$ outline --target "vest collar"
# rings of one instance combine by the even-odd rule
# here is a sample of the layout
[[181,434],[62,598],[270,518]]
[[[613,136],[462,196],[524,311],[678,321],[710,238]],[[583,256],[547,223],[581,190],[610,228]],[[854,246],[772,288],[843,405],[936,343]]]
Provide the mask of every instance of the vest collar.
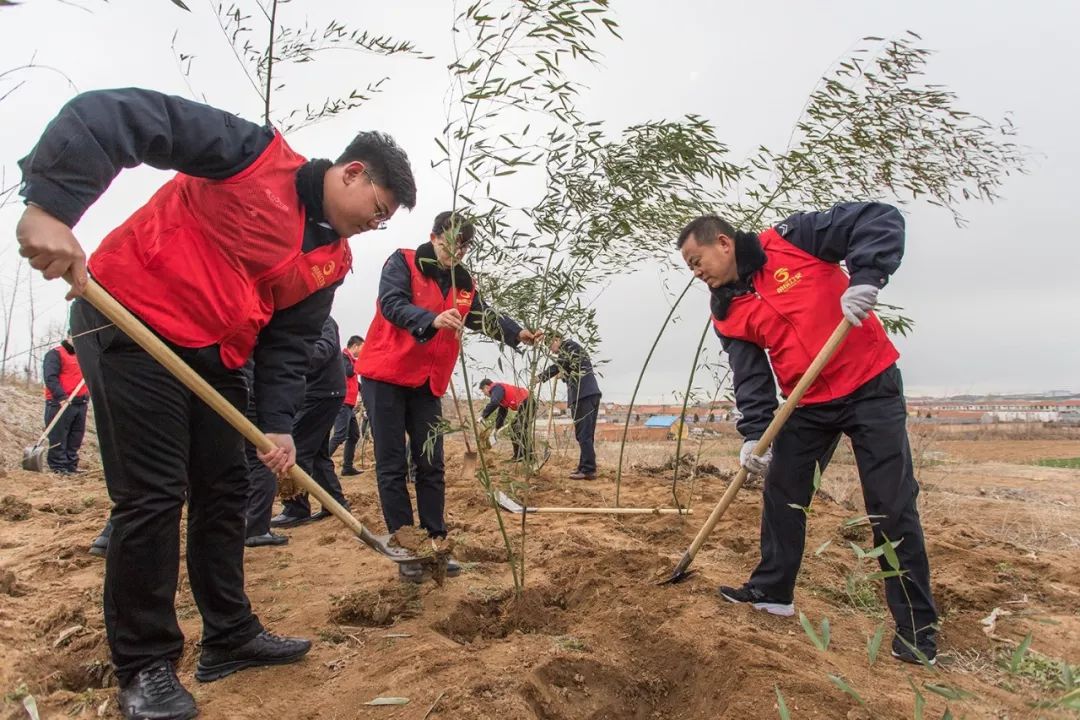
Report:
[[307,220],[328,227],[324,209],[324,176],[333,163],[326,159],[314,159],[307,162],[296,171],[296,188],[299,196],[305,207]]
[[451,283],[450,270],[442,267],[438,261],[436,252],[431,241],[418,246],[415,252],[414,263],[419,271],[425,276],[447,286],[453,285],[460,290],[473,291],[474,285],[470,272],[462,265],[455,265],[453,269],[453,283]]

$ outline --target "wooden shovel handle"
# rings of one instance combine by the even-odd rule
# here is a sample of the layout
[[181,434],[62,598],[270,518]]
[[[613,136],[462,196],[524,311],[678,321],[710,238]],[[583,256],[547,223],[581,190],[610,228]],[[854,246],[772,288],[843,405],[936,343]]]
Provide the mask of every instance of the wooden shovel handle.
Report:
[[55,426],[59,421],[70,403],[85,385],[85,379],[81,379],[77,385],[61,404],[53,419],[48,423],[43,432],[33,447],[37,447],[41,445]]
[[[216,412],[258,449],[264,453],[276,448],[274,443],[216,390],[192,369],[141,322],[91,278],[82,296],[171,373],[183,384]],[[371,536],[363,525],[298,466],[294,464],[288,472],[289,477],[301,488],[315,497],[328,510],[362,539]]]

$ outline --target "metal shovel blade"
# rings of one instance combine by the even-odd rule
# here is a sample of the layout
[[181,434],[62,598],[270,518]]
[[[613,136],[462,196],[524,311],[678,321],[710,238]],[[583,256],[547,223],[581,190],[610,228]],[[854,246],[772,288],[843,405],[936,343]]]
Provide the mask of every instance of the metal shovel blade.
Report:
[[413,554],[408,550],[404,548],[390,545],[391,535],[375,535],[366,529],[359,535],[354,536],[358,542],[360,542],[391,560],[397,563],[414,562],[422,559]]
[[676,584],[692,576],[697,571],[693,570],[687,570],[693,559],[693,556],[686,552],[679,563],[673,571],[670,576],[665,579],[658,581],[656,585]]
[[47,466],[46,460],[48,448],[42,445],[35,445],[24,448],[21,466],[25,470],[35,472],[44,472]]
[[528,510],[501,491],[495,491],[495,497],[497,502],[503,509],[516,514],[520,514],[528,512]]

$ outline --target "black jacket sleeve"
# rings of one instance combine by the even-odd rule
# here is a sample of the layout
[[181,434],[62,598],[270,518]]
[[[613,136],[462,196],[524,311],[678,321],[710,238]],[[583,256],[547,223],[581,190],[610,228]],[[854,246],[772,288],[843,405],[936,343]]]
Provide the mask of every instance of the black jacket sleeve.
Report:
[[[305,394],[305,376],[310,367],[315,344],[321,337],[339,282],[316,292],[297,304],[276,312],[260,333],[254,353],[255,365],[255,395],[258,424],[262,432],[287,434],[292,432],[293,420]],[[337,343],[336,337],[333,342],[335,351]]]
[[485,420],[500,407],[500,402],[505,398],[505,390],[500,386],[494,386],[492,389],[489,401],[481,413],[481,419]]
[[60,383],[59,377],[61,370],[61,361],[58,350],[54,348],[46,353],[43,359],[43,379],[45,386],[52,395],[52,400],[56,402],[63,401],[67,396]]
[[806,252],[829,262],[845,261],[850,277],[850,285],[869,284],[879,288],[884,287],[890,275],[897,270],[903,257],[905,241],[905,220],[897,208],[884,203],[871,202],[867,203],[840,203],[827,211],[796,214],[777,226],[777,231],[787,240]]
[[336,354],[339,350],[338,345],[338,332],[336,324],[332,320],[326,319],[322,326],[321,335],[314,343],[308,370],[309,375],[316,373],[336,358]]
[[733,378],[736,407],[742,417],[737,423],[737,429],[745,440],[758,440],[770,422],[778,405],[776,387],[772,369],[764,350],[757,345],[743,340],[731,339],[717,333],[728,356]]
[[144,163],[160,169],[170,169],[194,176],[218,179],[235,175],[256,159],[273,139],[273,130],[250,122],[210,106],[148,90],[132,88],[86,92],[69,101],[47,127],[35,147],[19,163],[23,175],[22,196],[72,227],[122,170]]
[[482,333],[513,348],[517,347],[520,341],[519,336],[522,330],[521,326],[509,317],[496,312],[481,299],[480,292],[474,293],[470,311],[465,319],[465,325],[468,329]]
[[350,378],[356,376],[354,360],[351,354],[343,350],[341,356],[346,378]]
[[412,303],[411,273],[405,257],[400,251],[396,251],[388,259],[384,265],[380,279],[379,290],[379,306],[384,317],[391,323],[408,331],[419,342],[424,342],[433,337],[437,331],[433,326],[436,314]]
[[562,368],[556,363],[548,367],[540,373],[536,381],[540,383],[546,382],[558,375]]

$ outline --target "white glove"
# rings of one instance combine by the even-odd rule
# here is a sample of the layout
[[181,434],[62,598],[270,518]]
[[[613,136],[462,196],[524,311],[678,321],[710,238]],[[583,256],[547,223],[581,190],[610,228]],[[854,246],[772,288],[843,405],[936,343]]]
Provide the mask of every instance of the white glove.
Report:
[[762,457],[757,456],[752,453],[753,448],[757,445],[757,440],[747,440],[743,444],[740,450],[740,464],[751,474],[765,476],[767,472],[773,456],[771,444]]
[[872,285],[865,284],[850,286],[841,296],[840,303],[843,316],[855,327],[861,326],[861,321],[865,319],[871,310],[876,306],[879,289]]

